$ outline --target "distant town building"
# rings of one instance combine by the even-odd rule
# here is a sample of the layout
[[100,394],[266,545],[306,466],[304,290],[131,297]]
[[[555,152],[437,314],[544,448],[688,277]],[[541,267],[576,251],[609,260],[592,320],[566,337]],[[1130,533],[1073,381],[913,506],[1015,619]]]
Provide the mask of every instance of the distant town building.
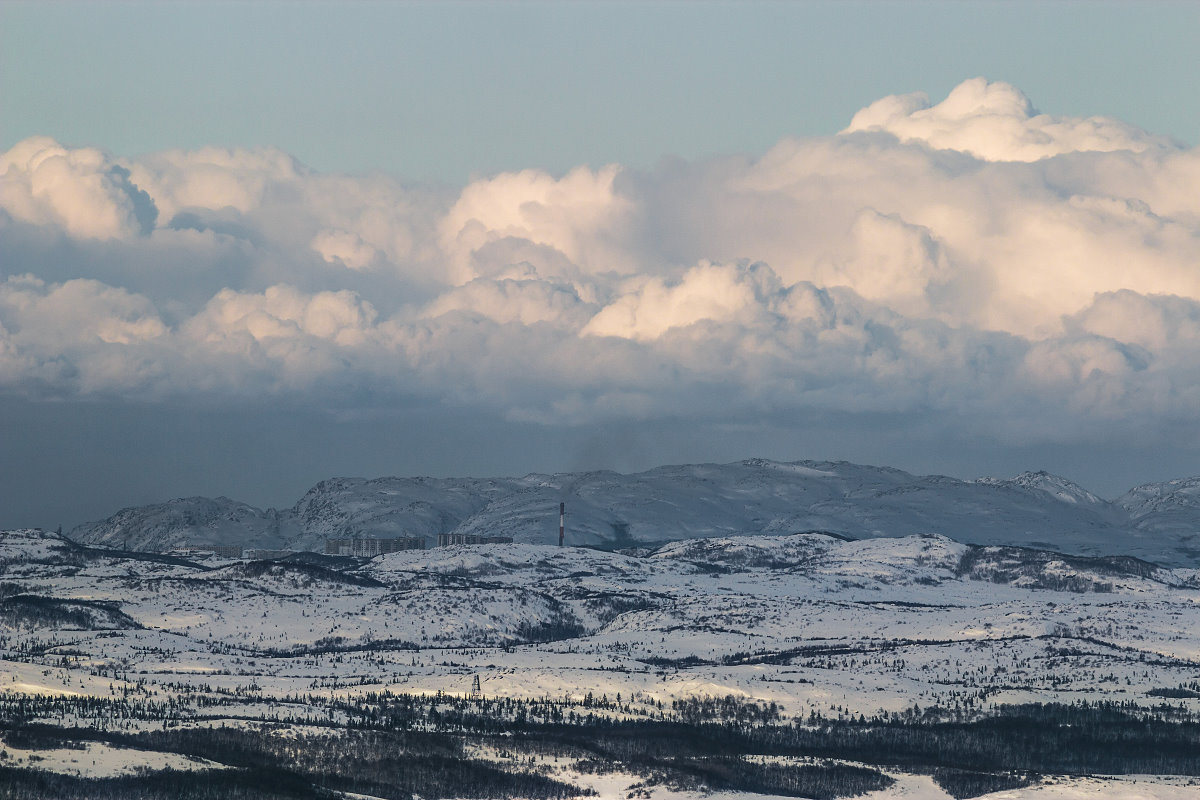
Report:
[[422,536],[406,536],[391,538],[362,538],[332,539],[326,540],[325,554],[364,557],[372,557],[384,554],[408,550],[426,550],[426,539]]
[[437,547],[443,547],[457,545],[488,544],[513,544],[513,536],[496,536],[454,533],[440,533],[438,537]]

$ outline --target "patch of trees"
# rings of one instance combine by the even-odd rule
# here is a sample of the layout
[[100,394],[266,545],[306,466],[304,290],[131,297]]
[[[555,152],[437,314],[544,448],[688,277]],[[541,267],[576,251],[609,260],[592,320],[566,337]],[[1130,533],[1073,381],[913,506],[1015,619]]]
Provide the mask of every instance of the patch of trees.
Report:
[[686,655],[688,656],[674,658],[654,656],[643,656],[637,659],[643,664],[660,669],[666,669],[683,670],[711,664],[712,662],[694,655]]
[[1145,713],[1127,705],[1082,704],[1034,704],[1001,707],[994,714],[970,721],[947,719],[940,713],[895,715],[887,719],[829,720],[813,715],[804,726],[758,728],[749,738],[782,749],[878,764],[889,764],[918,770],[935,767],[992,772],[1010,771],[1064,774],[1129,774],[1133,773],[1200,775],[1200,722],[1176,709],[1166,708]]
[[379,698],[360,714],[343,707],[360,724],[481,735],[511,734],[529,740],[565,744],[601,757],[625,762],[639,758],[706,757],[730,754],[790,755],[843,760],[922,771],[940,768],[992,773],[1121,774],[1134,773],[1200,775],[1200,721],[1180,708],[1168,706],[1147,710],[1128,704],[1034,704],[1003,707],[984,717],[933,709],[885,715],[829,718],[814,713],[802,722],[781,722],[776,708],[731,697],[677,701],[657,717],[637,717],[605,697],[580,706],[513,700],[475,702],[466,698]]
[[[826,659],[836,656],[866,656],[886,653],[907,648],[916,645],[939,645],[954,644],[953,640],[907,639],[888,639],[886,640],[868,640],[855,644],[811,644],[774,652],[752,651],[742,651],[722,657],[721,663],[728,666],[761,664],[778,665],[788,665],[801,658],[818,659]],[[1027,635],[1015,635],[991,640],[993,641],[1029,639]]]
[[332,738],[329,734],[276,736],[268,731],[218,728],[154,732],[133,738],[141,746],[205,758],[251,770],[266,768],[290,772],[322,787],[398,800],[419,797],[492,798],[573,798],[586,793],[583,789],[522,768],[506,769],[468,756],[462,738],[423,733],[354,730]]
[[[956,576],[1007,584],[1021,578],[1028,578],[1025,584],[1028,588],[1079,593],[1099,592],[1104,593],[1113,592],[1113,583],[1101,580],[1096,576],[1153,578],[1158,570],[1156,565],[1131,557],[1120,556],[1093,558],[1011,546],[994,547],[972,547],[963,554],[956,569]],[[1061,574],[1050,570],[1051,564],[1060,564],[1074,570],[1074,574]]]
[[596,616],[601,624],[606,624],[626,613],[645,610],[656,607],[657,604],[646,597],[638,595],[623,595],[607,593],[588,596],[584,600],[584,605],[588,612]]
[[521,642],[530,643],[542,643],[577,638],[586,633],[586,629],[574,615],[564,609],[552,607],[551,617],[534,621],[523,621],[516,626],[515,635]]
[[944,791],[958,800],[962,800],[996,792],[1022,788],[1037,782],[1037,776],[1012,772],[990,773],[948,768],[935,768],[932,772],[933,779]]
[[[429,733],[353,730],[336,732],[317,728],[307,734],[293,730],[282,736],[271,725],[255,728],[196,728],[125,734],[40,727],[17,734],[19,741],[57,747],[77,737],[116,745],[210,760],[236,769],[205,771],[200,779],[193,773],[163,771],[147,776],[93,780],[62,778],[34,770],[17,776],[11,796],[0,789],[0,800],[15,798],[206,798],[332,798],[335,792],[356,792],[390,800],[410,800],[414,798],[574,798],[589,792],[518,764],[500,766],[468,756],[463,738]],[[204,791],[180,785],[187,782],[204,784]],[[208,793],[211,785],[219,786],[220,792]]]
[[763,726],[777,724],[781,721],[781,709],[775,702],[765,703],[751,702],[733,695],[727,695],[723,697],[693,697],[671,701],[671,709],[684,724],[696,724],[710,722],[717,722],[741,726]]
[[1200,691],[1195,688],[1179,687],[1176,688],[1166,687],[1164,688],[1154,688],[1147,691],[1147,695],[1155,697],[1174,699],[1200,698]]
[[311,644],[299,644],[282,648],[245,646],[238,648],[239,651],[256,657],[273,658],[290,658],[342,653],[395,651],[399,650],[419,652],[424,647],[421,643],[398,638],[368,639],[360,641],[351,641],[340,635],[320,638]]
[[[1200,719],[1183,706],[1163,704],[1150,710],[1130,703],[1034,704],[1002,707],[983,715],[963,709],[913,709],[868,718],[843,712],[832,718],[813,712],[805,719],[785,720],[776,706],[731,696],[681,699],[664,704],[645,697],[597,696],[528,699],[377,692],[332,701],[317,695],[296,695],[271,702],[257,717],[294,725],[301,734],[279,737],[267,723],[260,730],[186,727],[199,718],[197,698],[220,703],[225,695],[168,696],[163,702],[118,693],[109,698],[12,696],[0,699],[0,726],[25,742],[89,739],[204,758],[243,769],[281,769],[316,786],[383,797],[566,797],[580,791],[539,772],[532,766],[534,754],[620,766],[645,778],[675,785],[801,793],[850,794],[875,780],[872,767],[931,774],[956,798],[1007,788],[1038,774],[1200,774]],[[129,735],[113,732],[133,718],[162,722],[163,730]],[[474,759],[472,747],[482,744],[506,751],[510,760],[501,764]],[[89,729],[51,728],[32,724],[34,719],[89,720]],[[867,773],[825,770],[834,760],[857,762]],[[800,758],[823,769],[802,771],[799,763],[774,761],[761,757]],[[762,765],[784,763],[782,771]]]
[[338,796],[333,792],[313,785],[296,776],[269,770],[208,770],[199,774],[189,771],[166,770],[117,777],[89,778],[59,774],[42,770],[0,767],[0,800],[125,800],[332,800]]
[[81,600],[68,600],[29,594],[19,594],[6,597],[0,601],[0,623],[15,627],[38,628],[61,628],[83,630],[135,629],[141,627],[131,618],[122,612],[116,603]]

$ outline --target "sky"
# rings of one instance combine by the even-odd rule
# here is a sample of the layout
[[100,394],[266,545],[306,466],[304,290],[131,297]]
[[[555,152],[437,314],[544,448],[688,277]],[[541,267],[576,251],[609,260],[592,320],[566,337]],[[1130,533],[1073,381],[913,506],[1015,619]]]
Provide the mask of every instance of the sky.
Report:
[[968,477],[1050,469],[1112,498],[1136,483],[1200,474],[1200,94],[1200,4],[1178,3],[29,3],[0,4],[0,528],[72,526],[135,505],[191,495],[226,495],[262,506],[290,506],[313,482],[336,475],[505,475],[746,458],[841,459]]

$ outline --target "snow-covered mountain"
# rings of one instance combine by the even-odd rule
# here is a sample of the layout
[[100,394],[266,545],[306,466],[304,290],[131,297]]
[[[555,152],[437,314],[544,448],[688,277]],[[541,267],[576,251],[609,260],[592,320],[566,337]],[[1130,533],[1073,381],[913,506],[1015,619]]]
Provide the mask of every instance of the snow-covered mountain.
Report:
[[79,542],[135,550],[162,551],[195,544],[279,548],[295,537],[290,515],[272,510],[264,511],[244,503],[226,498],[189,497],[172,500],[164,503],[123,509],[105,520],[83,524],[72,531],[72,538]]
[[517,482],[507,480],[412,478],[385,477],[371,480],[359,478],[335,478],[320,482],[311,489],[284,515],[296,532],[287,545],[295,549],[323,549],[325,539],[359,536],[393,537],[411,535],[435,538],[437,534],[455,530],[465,521],[486,508],[491,501],[517,490]]
[[1098,508],[1107,508],[1109,503],[1070,480],[1044,471],[1026,472],[1011,479],[987,478],[979,478],[976,483],[1010,487],[1029,490],[1040,490],[1048,493],[1060,501]]
[[71,537],[85,543],[159,550],[186,545],[233,544],[256,547],[322,550],[326,538],[415,535],[428,537],[430,546],[438,533],[502,535],[524,543],[551,543],[557,540],[558,503],[567,502],[569,543],[624,546],[684,539],[822,531],[853,539],[939,534],[963,543],[1033,547],[1091,556],[1123,555],[1180,567],[1200,564],[1200,479],[1139,486],[1113,504],[1066,479],[1043,472],[1029,472],[1011,479],[962,480],[943,476],[917,476],[897,469],[838,462],[780,462],[752,459],[734,463],[666,466],[631,475],[602,471],[492,479],[454,478],[335,478],[316,484],[292,509],[263,511],[228,499],[193,498],[123,511],[106,520],[77,527]]

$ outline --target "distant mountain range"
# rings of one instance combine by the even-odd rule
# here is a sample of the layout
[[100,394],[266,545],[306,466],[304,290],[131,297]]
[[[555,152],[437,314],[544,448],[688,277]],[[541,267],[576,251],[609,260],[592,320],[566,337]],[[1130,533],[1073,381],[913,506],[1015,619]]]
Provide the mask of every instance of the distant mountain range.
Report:
[[943,476],[917,476],[897,469],[836,462],[748,460],[734,463],[666,466],[631,475],[605,471],[488,479],[458,478],[334,478],[316,484],[290,510],[261,509],[227,498],[187,498],[120,511],[107,519],[75,527],[70,538],[86,544],[154,551],[197,545],[238,545],[246,547],[321,550],[327,538],[425,536],[433,546],[437,533],[505,535],[525,543],[556,543],[559,502],[567,503],[567,543],[620,547],[682,539],[821,531],[852,539],[938,534],[966,544],[1026,546],[1088,556],[1129,555],[1167,566],[1200,566],[1200,477],[1139,486],[1110,503],[1062,477],[1034,471],[1009,479],[961,480]]

